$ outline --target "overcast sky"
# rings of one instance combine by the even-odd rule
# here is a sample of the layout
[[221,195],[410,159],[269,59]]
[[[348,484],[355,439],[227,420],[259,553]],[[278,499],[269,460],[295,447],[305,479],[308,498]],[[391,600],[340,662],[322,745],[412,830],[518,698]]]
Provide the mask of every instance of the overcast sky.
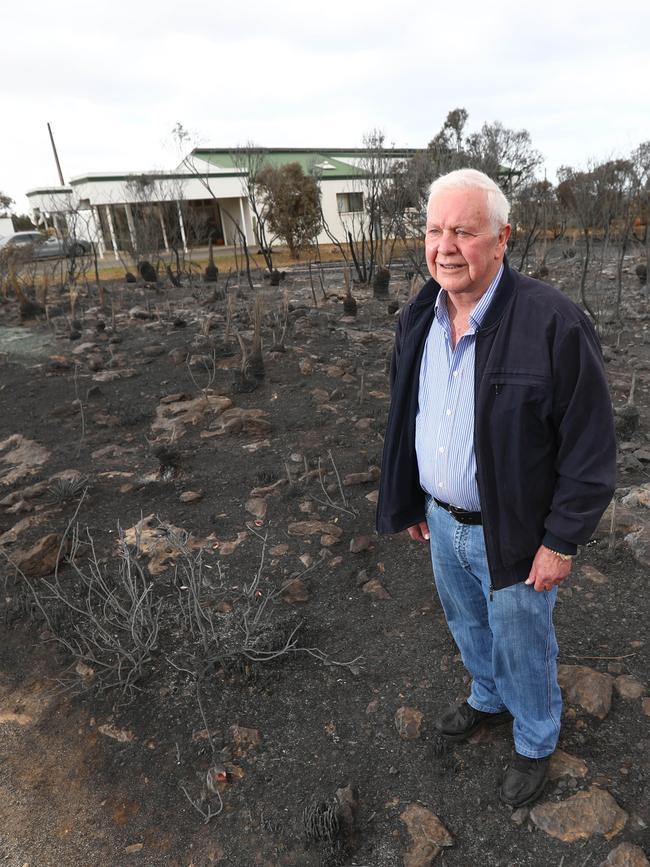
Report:
[[295,0],[245,0],[233,3],[198,0],[82,0],[33,0],[3,4],[0,20],[0,189],[16,199],[18,211],[27,209],[26,190],[59,183],[45,124],[52,124],[65,179],[89,172],[150,170],[175,167],[181,158],[170,132],[181,121],[198,145],[228,148],[251,141],[263,146],[360,147],[364,133],[377,126],[395,146],[423,147],[439,129],[449,109],[466,107],[471,131],[494,119],[511,128],[526,128],[544,156],[550,177],[559,164],[583,165],[588,158],[624,155],[650,136],[650,3],[644,0],[610,2],[574,0],[528,3],[500,0],[374,0],[330,0],[318,4]]

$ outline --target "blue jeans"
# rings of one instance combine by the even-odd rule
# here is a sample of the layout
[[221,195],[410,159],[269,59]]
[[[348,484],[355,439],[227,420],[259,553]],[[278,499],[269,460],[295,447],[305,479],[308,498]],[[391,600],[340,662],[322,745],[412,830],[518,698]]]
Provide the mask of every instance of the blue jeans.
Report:
[[556,662],[558,650],[552,619],[557,590],[536,592],[533,587],[522,583],[494,591],[490,601],[490,577],[482,526],[460,524],[432,499],[427,502],[426,516],[430,532],[431,555],[436,586],[448,625],[473,682],[468,702],[475,709],[488,712],[510,711],[514,717],[513,734],[515,749],[519,754],[532,758],[548,756],[555,750],[559,735],[562,700],[557,678]]

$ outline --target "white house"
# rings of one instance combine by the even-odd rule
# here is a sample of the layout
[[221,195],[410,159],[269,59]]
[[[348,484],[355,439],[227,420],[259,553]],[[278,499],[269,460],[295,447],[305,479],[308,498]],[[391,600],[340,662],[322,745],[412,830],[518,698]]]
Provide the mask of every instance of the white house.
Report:
[[9,216],[4,216],[0,213],[0,239],[4,236],[12,234],[14,232],[14,228],[12,218]]
[[[41,226],[94,241],[101,256],[109,254],[119,258],[120,252],[138,248],[137,241],[145,224],[150,235],[154,226],[154,236],[147,239],[159,249],[205,245],[211,240],[214,245],[232,245],[243,235],[248,245],[256,244],[254,218],[246,194],[246,181],[250,157],[243,151],[197,148],[173,171],[114,174],[95,173],[72,178],[68,186],[33,189],[27,193],[34,221]],[[298,162],[306,173],[316,174],[320,182],[323,217],[332,235],[343,243],[363,212],[366,150],[361,149],[263,149],[251,158],[276,166]],[[391,162],[410,158],[415,151],[408,149],[385,151]],[[320,243],[331,243],[324,228],[318,239]]]

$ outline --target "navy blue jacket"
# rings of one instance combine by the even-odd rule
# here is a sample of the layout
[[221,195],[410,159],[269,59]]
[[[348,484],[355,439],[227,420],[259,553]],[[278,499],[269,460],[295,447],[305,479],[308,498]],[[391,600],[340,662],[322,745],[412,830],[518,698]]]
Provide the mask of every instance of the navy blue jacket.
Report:
[[[527,578],[540,543],[565,553],[574,553],[579,545],[588,542],[613,495],[616,475],[616,449],[612,406],[605,375],[600,345],[593,327],[579,308],[557,289],[512,270],[506,262],[496,293],[476,336],[474,445],[485,540],[493,588],[504,588]],[[415,298],[406,303],[399,318],[391,368],[391,400],[384,445],[376,527],[379,533],[396,533],[425,519],[425,495],[420,485],[415,446],[415,422],[418,405],[419,373],[425,342],[432,322],[439,285],[431,278]]]

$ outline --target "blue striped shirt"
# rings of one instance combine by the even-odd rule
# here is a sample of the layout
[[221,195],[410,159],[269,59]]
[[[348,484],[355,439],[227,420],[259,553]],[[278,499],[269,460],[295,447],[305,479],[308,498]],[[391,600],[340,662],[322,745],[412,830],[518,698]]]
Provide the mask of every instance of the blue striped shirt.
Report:
[[476,461],[473,442],[474,432],[474,378],[476,333],[492,300],[503,271],[502,265],[493,281],[470,313],[468,329],[452,349],[451,325],[447,309],[447,293],[441,289],[436,300],[435,313],[425,345],[419,377],[418,412],[416,419],[416,449],[421,487],[424,491],[442,501],[470,511],[480,511],[480,500],[476,477]]

